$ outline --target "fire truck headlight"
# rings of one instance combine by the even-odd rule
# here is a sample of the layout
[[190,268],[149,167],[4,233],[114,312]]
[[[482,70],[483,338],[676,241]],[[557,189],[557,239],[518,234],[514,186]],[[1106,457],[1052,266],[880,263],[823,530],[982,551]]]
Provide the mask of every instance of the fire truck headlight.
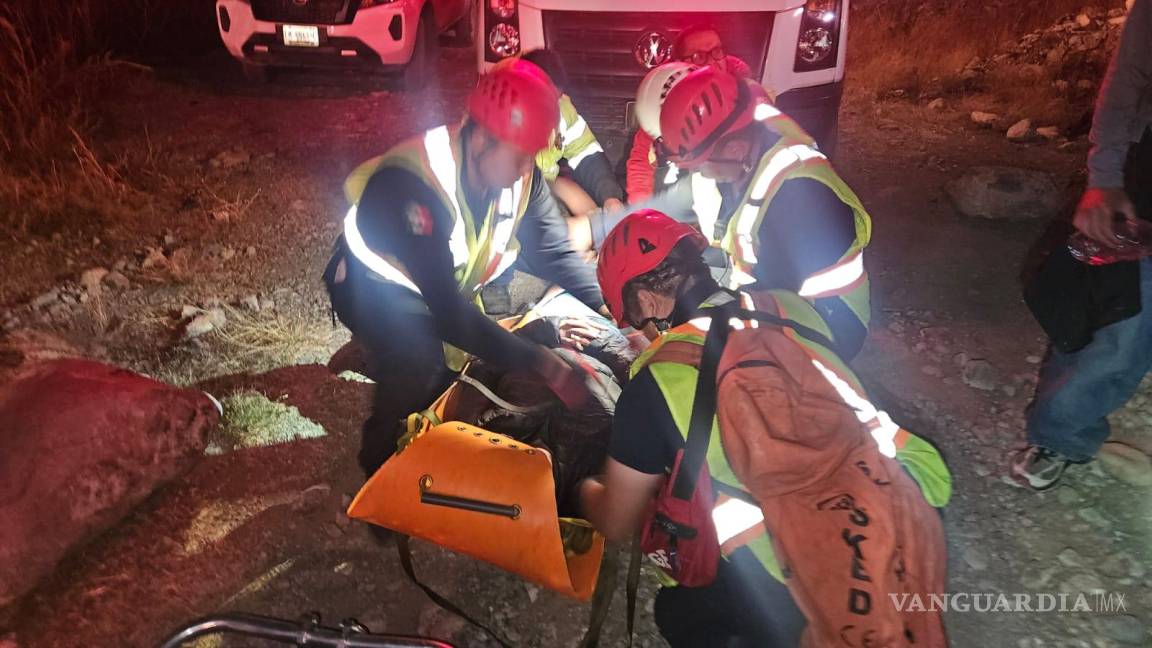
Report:
[[499,23],[490,30],[488,37],[488,45],[491,52],[501,57],[507,58],[518,53],[520,49],[520,36],[518,30],[510,24],[506,23]]
[[809,64],[819,63],[828,57],[832,51],[834,43],[832,34],[829,29],[822,27],[815,27],[804,31],[800,36],[798,44],[798,55],[800,59]]

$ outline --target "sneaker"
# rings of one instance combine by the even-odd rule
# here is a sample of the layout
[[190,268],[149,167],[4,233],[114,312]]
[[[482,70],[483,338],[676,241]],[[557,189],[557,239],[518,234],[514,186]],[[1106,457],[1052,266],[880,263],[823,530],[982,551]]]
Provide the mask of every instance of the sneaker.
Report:
[[1010,473],[1019,483],[1037,491],[1043,491],[1052,487],[1059,481],[1070,462],[1061,455],[1050,450],[1034,445],[1028,447],[1015,453],[1012,458]]

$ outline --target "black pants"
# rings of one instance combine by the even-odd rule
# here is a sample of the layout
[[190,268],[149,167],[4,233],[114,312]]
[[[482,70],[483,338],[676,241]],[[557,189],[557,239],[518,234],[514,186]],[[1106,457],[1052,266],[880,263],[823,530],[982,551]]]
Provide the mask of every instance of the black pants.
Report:
[[716,580],[706,587],[667,587],[660,590],[655,603],[655,620],[662,635],[673,648],[790,648],[798,645],[806,622],[785,586],[767,573],[748,549],[742,548],[733,553],[728,561],[722,561]]
[[330,286],[330,296],[337,315],[369,352],[372,371],[376,380],[371,414],[363,426],[359,463],[369,477],[395,452],[398,438],[402,434],[406,417],[427,407],[445,390],[455,376],[445,363],[442,344],[434,319],[423,300],[415,292],[398,285],[372,280],[364,274],[350,272],[344,282]]

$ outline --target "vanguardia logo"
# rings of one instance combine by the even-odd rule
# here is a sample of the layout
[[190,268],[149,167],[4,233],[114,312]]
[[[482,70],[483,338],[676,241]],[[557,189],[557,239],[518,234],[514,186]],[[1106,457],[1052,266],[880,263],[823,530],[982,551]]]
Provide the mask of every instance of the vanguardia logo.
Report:
[[889,598],[898,611],[938,613],[950,612],[967,613],[1020,613],[1025,612],[1048,613],[1097,613],[1118,614],[1127,612],[1126,594],[1114,592],[1098,592],[1074,594],[1062,592],[1058,593],[955,593],[923,595],[902,593],[889,593]]

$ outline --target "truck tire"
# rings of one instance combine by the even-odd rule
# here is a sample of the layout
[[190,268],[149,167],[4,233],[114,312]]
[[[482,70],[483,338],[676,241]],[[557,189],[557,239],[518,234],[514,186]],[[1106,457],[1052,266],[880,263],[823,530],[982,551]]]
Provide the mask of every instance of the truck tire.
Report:
[[402,86],[405,90],[414,90],[429,85],[429,77],[434,70],[437,44],[435,26],[430,12],[426,10],[422,13],[418,26],[412,56],[402,73],[400,81]]
[[477,15],[480,0],[471,0],[468,8],[464,16],[457,22],[453,28],[453,33],[448,42],[451,46],[458,47],[472,47],[475,41],[475,27],[477,23]]

